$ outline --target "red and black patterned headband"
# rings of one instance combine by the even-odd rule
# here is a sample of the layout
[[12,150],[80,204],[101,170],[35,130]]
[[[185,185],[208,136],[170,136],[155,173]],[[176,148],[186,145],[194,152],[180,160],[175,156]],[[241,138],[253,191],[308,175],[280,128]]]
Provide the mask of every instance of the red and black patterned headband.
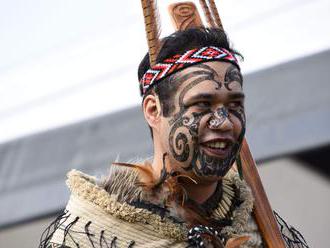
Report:
[[187,51],[183,54],[178,54],[166,59],[162,62],[156,64],[149,69],[143,76],[140,81],[143,95],[154,85],[161,80],[170,75],[178,71],[198,63],[210,61],[226,61],[235,64],[239,68],[238,62],[235,56],[226,49],[212,46],[198,48]]

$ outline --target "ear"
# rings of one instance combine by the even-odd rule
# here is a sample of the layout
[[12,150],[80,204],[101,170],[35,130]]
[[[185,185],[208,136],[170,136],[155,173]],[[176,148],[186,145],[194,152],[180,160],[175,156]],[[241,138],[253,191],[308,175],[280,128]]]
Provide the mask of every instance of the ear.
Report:
[[152,94],[146,96],[143,102],[143,108],[144,116],[150,127],[157,130],[159,127],[159,126],[161,111],[160,103],[158,97]]

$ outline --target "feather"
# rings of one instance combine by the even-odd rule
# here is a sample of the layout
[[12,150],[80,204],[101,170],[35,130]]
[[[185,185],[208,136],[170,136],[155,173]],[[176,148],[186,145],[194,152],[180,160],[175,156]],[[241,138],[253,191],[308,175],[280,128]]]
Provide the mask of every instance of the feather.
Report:
[[150,164],[143,165],[139,164],[135,164],[119,162],[114,162],[113,165],[128,167],[137,170],[138,174],[138,186],[146,187],[147,188],[151,188],[155,185],[157,180],[154,175],[153,172],[152,168]]
[[202,225],[210,225],[210,219],[200,205],[193,201],[188,199],[188,195],[184,187],[181,179],[184,178],[189,180],[196,184],[198,183],[195,180],[188,176],[176,171],[173,171],[169,173],[166,170],[166,152],[163,156],[163,167],[161,171],[161,175],[157,178],[155,177],[151,164],[143,165],[117,162],[112,165],[123,166],[132,168],[138,172],[138,181],[137,185],[142,187],[144,192],[148,194],[149,200],[157,202],[162,202],[173,215],[177,216],[186,222],[189,226]]
[[155,0],[141,0],[142,7],[143,11],[145,25],[145,29],[147,36],[147,41],[149,49],[149,56],[150,64],[151,66],[155,64],[160,47],[160,34],[161,30],[160,25],[160,18],[157,6],[157,1]]
[[158,178],[155,177],[151,165],[143,165],[137,164],[123,163],[119,162],[113,163],[113,165],[122,166],[132,168],[138,172],[138,181],[137,185],[142,187],[149,197],[157,202],[161,202],[173,213],[177,216],[184,220],[191,225],[195,225],[202,224],[206,225],[208,222],[205,217],[205,213],[200,209],[199,205],[192,201],[187,201],[188,197],[187,193],[180,180],[181,178],[185,178],[190,180],[194,183],[198,183],[195,180],[186,175],[183,175],[178,172],[174,172],[168,173],[166,170],[166,158],[167,154],[165,153],[163,156],[163,166],[160,177]]
[[223,30],[224,30],[222,24],[217,8],[215,3],[214,0],[208,0],[211,11],[215,22],[218,27],[219,28]]
[[227,242],[225,248],[237,248],[241,247],[241,245],[248,241],[250,238],[247,236],[240,236],[242,237],[234,238],[230,238]]
[[215,27],[216,24],[215,23],[213,18],[212,17],[209,7],[206,2],[206,0],[199,0],[200,4],[201,5],[209,27]]

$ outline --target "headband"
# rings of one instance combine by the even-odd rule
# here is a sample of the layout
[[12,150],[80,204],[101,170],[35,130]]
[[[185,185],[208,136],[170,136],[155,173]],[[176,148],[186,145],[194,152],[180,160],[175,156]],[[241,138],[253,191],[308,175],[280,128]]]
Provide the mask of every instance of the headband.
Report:
[[187,51],[182,54],[178,54],[166,59],[161,62],[151,66],[143,76],[140,81],[143,96],[153,85],[166,77],[179,71],[190,66],[200,63],[211,61],[223,61],[232,63],[239,68],[238,62],[235,56],[226,49],[212,46],[206,46],[208,47],[197,48]]

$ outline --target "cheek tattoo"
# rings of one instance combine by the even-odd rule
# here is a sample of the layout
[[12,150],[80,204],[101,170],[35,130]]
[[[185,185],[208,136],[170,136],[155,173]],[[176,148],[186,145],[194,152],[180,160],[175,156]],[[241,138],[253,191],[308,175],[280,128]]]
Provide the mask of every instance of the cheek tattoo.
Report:
[[177,120],[171,129],[169,137],[170,150],[174,158],[178,161],[183,163],[187,162],[185,169],[188,170],[192,169],[193,165],[192,161],[194,161],[198,152],[198,130],[200,125],[200,121],[204,115],[208,113],[204,112],[202,113],[194,113],[190,116],[183,116]]
[[[169,148],[173,158],[182,164],[185,170],[193,170],[198,176],[224,176],[230,168],[235,160],[243,139],[245,131],[245,117],[243,107],[233,110],[228,110],[224,107],[217,109],[213,113],[211,109],[200,112],[196,112],[188,113],[189,107],[184,105],[183,100],[188,91],[200,83],[209,80],[214,82],[216,91],[225,85],[226,89],[231,90],[229,86],[233,81],[242,83],[241,79],[236,74],[235,70],[240,74],[236,67],[230,66],[226,72],[225,83],[219,82],[217,72],[212,68],[204,64],[200,64],[195,66],[203,69],[203,70],[184,75],[176,79],[182,82],[197,76],[199,76],[183,88],[179,96],[179,111],[170,119],[169,123],[171,127],[169,135]],[[207,117],[207,124],[209,128],[219,128],[223,123],[231,114],[239,119],[242,129],[238,139],[231,147],[230,153],[224,160],[216,157],[207,155],[200,147],[199,140],[199,132],[201,120]]]
[[179,105],[180,109],[178,113],[169,121],[171,128],[169,136],[169,146],[171,153],[176,160],[182,163],[186,163],[185,170],[189,170],[193,167],[191,161],[193,161],[196,155],[196,151],[198,140],[198,132],[200,124],[200,121],[204,115],[208,114],[210,111],[199,113],[186,114],[188,107],[184,106],[183,99],[186,94],[190,89],[209,78],[209,73],[202,71],[197,71],[193,73],[188,74],[176,79],[183,82],[197,75],[201,76],[194,80],[183,89],[179,96]]

